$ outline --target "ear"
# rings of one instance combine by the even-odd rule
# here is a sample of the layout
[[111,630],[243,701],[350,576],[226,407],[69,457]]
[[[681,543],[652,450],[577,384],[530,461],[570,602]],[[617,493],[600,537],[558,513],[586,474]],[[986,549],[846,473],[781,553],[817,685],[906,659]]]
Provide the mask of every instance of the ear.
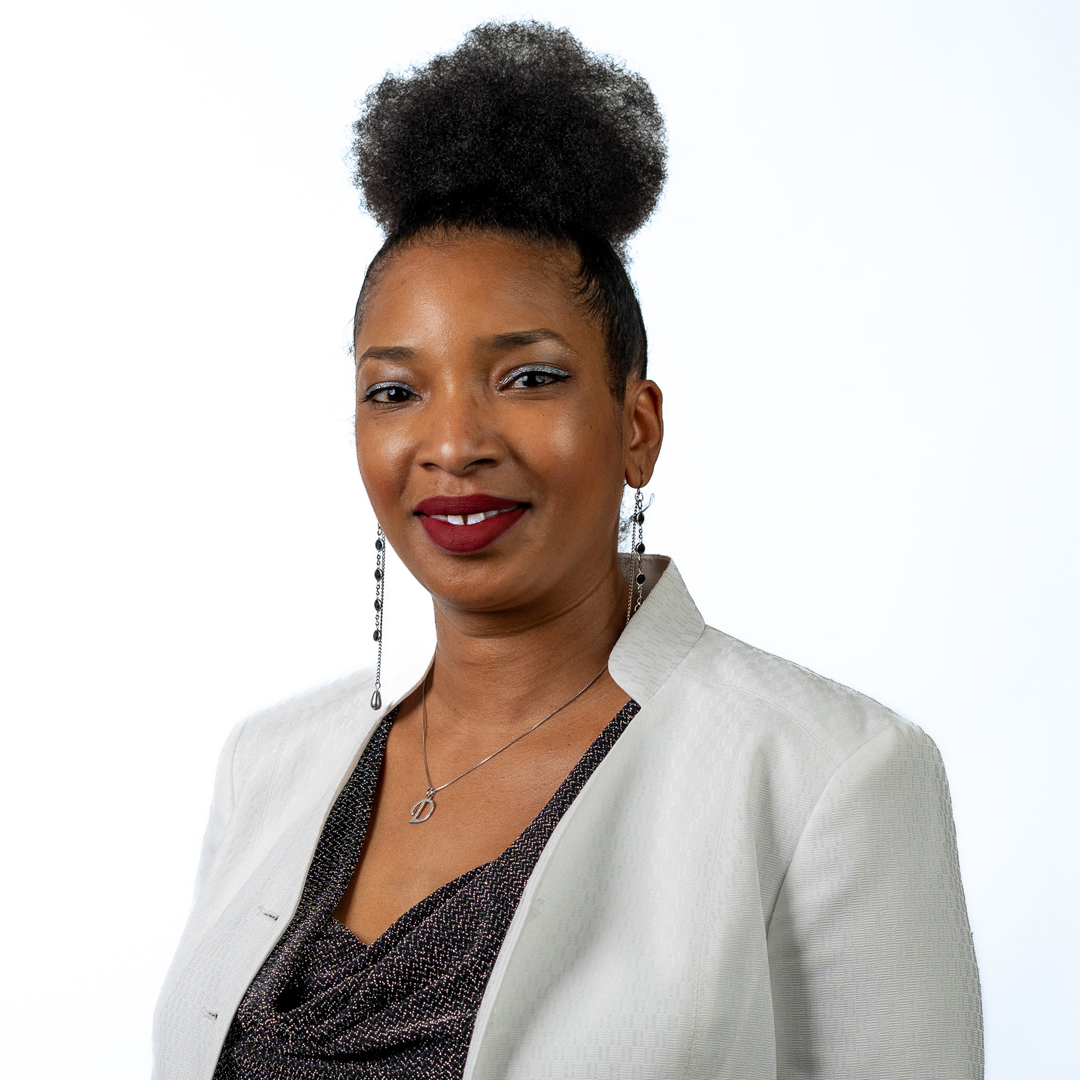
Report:
[[635,488],[644,486],[651,478],[663,439],[662,393],[658,385],[651,380],[631,378],[627,382],[623,414],[625,477],[628,485]]

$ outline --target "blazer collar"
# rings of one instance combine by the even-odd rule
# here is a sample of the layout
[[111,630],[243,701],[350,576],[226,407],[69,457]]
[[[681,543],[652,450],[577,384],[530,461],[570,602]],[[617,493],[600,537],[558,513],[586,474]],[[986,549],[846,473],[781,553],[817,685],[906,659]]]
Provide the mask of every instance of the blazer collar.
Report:
[[[613,679],[642,706],[655,694],[685,658],[703,634],[705,624],[674,563],[668,556],[647,555],[642,558],[642,569],[646,576],[644,601],[616,643],[609,660],[609,671]],[[621,553],[619,559],[624,575],[629,579],[630,557]]]

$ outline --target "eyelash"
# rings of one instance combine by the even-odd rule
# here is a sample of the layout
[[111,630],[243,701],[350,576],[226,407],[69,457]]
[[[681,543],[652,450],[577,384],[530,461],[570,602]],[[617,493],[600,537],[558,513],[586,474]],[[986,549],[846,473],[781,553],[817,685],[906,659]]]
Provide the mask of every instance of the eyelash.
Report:
[[[545,365],[531,365],[526,367],[515,369],[500,383],[500,389],[509,389],[516,381],[531,375],[538,375],[546,377],[548,381],[538,385],[543,386],[566,381],[570,378],[570,373],[556,367]],[[539,387],[521,387],[518,389],[533,389]]]
[[369,388],[364,395],[365,402],[374,402],[378,404],[403,404],[405,401],[379,401],[376,396],[381,393],[385,393],[396,390],[401,391],[413,397],[417,396],[413,390],[404,384],[398,383],[378,383]]
[[[504,390],[513,388],[513,383],[530,376],[543,376],[546,381],[531,387],[518,387],[518,389],[533,389],[565,381],[570,378],[570,373],[556,367],[544,365],[534,365],[513,370],[500,384],[499,389]],[[411,399],[417,397],[416,392],[405,384],[385,382],[376,384],[369,388],[364,395],[365,402],[373,402],[377,404],[402,404]],[[400,391],[410,396],[401,401],[379,400],[378,395],[388,393],[393,391]]]

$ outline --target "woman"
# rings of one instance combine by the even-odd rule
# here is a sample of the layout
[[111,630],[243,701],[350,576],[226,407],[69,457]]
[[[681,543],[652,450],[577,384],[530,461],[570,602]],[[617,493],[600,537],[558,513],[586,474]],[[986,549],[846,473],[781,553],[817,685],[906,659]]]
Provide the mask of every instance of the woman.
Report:
[[[674,1077],[968,1078],[982,1074],[978,982],[958,873],[946,779],[930,738],[871,700],[706,627],[670,560],[644,555],[642,500],[662,442],[661,391],[646,376],[646,336],[620,247],[652,211],[664,178],[663,126],[644,80],[586,53],[568,33],[527,23],[478,27],[456,52],[373,90],[357,128],[358,184],[388,239],[369,269],[356,309],[357,462],[381,527],[376,544],[376,638],[380,652],[385,537],[434,599],[436,654],[421,683],[397,701],[382,701],[380,667],[268,712],[235,730],[222,757],[194,911],[159,1003],[155,1075],[171,1078]],[[637,489],[628,556],[616,555],[624,486]]]

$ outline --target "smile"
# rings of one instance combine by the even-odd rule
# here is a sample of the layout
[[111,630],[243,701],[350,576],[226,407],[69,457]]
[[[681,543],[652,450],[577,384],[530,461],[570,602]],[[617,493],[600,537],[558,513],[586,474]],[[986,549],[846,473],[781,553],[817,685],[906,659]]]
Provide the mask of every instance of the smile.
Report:
[[511,508],[464,515],[447,515],[431,514],[426,516],[436,520],[445,521],[454,526],[461,526],[474,525],[497,515],[511,512],[516,506]]
[[421,501],[414,510],[429,538],[442,550],[455,554],[465,554],[481,550],[492,543],[516,524],[530,507],[528,503],[482,494],[467,496],[437,496]]

